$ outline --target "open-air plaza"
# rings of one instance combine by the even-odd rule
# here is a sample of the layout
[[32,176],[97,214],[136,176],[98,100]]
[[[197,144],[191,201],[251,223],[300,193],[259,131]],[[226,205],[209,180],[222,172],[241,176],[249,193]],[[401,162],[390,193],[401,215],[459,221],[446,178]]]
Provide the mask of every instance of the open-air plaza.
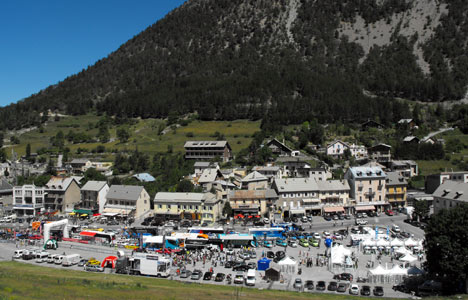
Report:
[[[15,260],[44,266],[113,273],[146,275],[182,281],[253,287],[263,289],[293,290],[301,292],[339,293],[409,298],[411,294],[398,291],[403,279],[423,274],[424,255],[423,248],[424,231],[406,222],[407,215],[388,216],[383,214],[379,216],[328,221],[321,217],[305,218],[295,223],[271,223],[261,227],[254,227],[253,222],[249,223],[232,220],[231,224],[208,227],[180,227],[172,221],[152,229],[142,227],[132,230],[124,226],[92,224],[85,227],[70,221],[68,225],[50,226],[51,233],[42,232],[48,239],[36,240],[29,235],[24,238],[14,230],[17,224],[2,224],[3,237],[0,258],[4,260]],[[8,236],[12,229],[17,237]]]

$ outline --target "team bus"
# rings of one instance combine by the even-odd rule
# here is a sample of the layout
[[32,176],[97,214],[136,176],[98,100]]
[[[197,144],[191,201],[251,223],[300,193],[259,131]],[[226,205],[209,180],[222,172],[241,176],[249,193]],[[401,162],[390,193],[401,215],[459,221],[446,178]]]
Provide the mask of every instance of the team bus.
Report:
[[253,235],[256,239],[264,239],[264,238],[268,239],[272,239],[283,238],[284,229],[279,227],[275,227],[277,228],[250,228],[249,230],[249,234]]
[[198,233],[210,235],[215,234],[215,235],[224,234],[224,229],[221,227],[216,228],[212,227],[192,227],[188,228],[188,233]]

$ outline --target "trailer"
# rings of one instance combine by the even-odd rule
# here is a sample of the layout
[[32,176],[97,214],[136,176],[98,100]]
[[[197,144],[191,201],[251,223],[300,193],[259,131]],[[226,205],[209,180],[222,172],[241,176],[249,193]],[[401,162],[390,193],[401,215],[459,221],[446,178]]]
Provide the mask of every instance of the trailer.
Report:
[[75,265],[79,263],[81,259],[81,256],[78,254],[71,254],[63,257],[62,262],[62,266],[70,266]]
[[152,276],[161,277],[169,277],[171,272],[171,260],[167,259],[161,255],[144,253],[134,253],[132,256],[128,257],[127,256],[121,257],[116,261],[116,273],[136,275]]

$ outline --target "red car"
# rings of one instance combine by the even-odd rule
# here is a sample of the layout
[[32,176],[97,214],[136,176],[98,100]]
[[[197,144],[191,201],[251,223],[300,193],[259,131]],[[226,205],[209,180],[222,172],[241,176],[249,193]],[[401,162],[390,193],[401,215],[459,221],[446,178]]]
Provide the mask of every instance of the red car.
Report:
[[386,213],[387,216],[393,216],[394,214],[395,213],[391,210],[387,210]]
[[44,237],[43,236],[37,235],[36,235],[29,236],[29,239],[32,240],[40,240]]

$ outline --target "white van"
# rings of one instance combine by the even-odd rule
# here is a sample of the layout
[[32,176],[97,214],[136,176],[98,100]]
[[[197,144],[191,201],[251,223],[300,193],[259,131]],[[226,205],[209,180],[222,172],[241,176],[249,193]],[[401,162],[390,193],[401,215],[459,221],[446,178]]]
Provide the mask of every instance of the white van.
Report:
[[41,251],[41,252],[36,254],[36,261],[35,259],[36,263],[38,263],[47,262],[47,258],[48,258],[50,254],[49,253],[45,251]]
[[256,270],[254,269],[249,269],[247,273],[247,275],[245,279],[245,284],[248,286],[255,286],[256,280]]
[[392,231],[396,233],[399,233],[400,231],[400,230],[399,226],[394,224],[392,227]]
[[70,254],[72,255],[67,255],[63,257],[62,264],[64,266],[70,266],[75,265],[79,263],[81,259],[81,256],[78,254]]
[[63,258],[66,256],[62,255],[56,255],[54,258],[54,263],[59,265],[62,264]]
[[13,259],[21,259],[23,254],[26,250],[27,249],[23,249],[19,250],[15,250],[13,257]]

